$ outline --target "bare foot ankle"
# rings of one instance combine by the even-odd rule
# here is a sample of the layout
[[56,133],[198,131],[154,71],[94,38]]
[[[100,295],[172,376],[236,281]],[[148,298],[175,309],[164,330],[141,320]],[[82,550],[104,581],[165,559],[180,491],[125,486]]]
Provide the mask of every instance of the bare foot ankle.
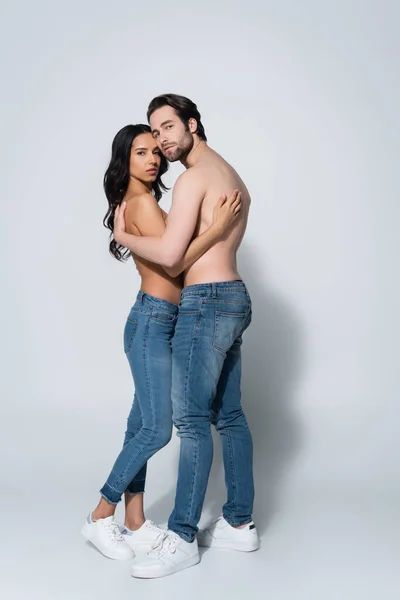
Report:
[[144,517],[143,519],[137,520],[134,521],[125,519],[125,527],[132,531],[136,531],[142,527],[145,522],[145,521]]
[[97,509],[91,513],[91,518],[93,522],[97,521],[98,520],[106,518],[114,515],[114,512],[112,511],[107,512],[107,513],[104,511],[97,511]]

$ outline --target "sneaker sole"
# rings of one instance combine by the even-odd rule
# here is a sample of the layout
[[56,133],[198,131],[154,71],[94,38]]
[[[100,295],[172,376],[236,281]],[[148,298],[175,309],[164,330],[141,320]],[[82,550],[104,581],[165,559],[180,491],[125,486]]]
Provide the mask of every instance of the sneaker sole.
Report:
[[119,556],[113,556],[100,548],[91,540],[91,537],[88,531],[88,527],[86,523],[85,523],[81,529],[81,533],[85,540],[91,544],[94,548],[104,556],[109,559],[114,560],[131,560],[135,558],[135,555],[133,549],[132,551],[132,555],[128,557],[124,558],[123,558]]
[[242,542],[242,543],[229,540],[218,540],[214,539],[209,542],[198,540],[198,545],[201,547],[215,548],[224,549],[234,550],[244,552],[252,552],[258,550],[260,547],[260,543],[258,539],[250,542]]
[[162,572],[153,572],[149,569],[142,569],[138,567],[133,566],[131,573],[133,577],[146,579],[159,578],[170,575],[190,567],[194,566],[200,562],[200,555],[198,554],[183,561],[178,565],[169,567]]

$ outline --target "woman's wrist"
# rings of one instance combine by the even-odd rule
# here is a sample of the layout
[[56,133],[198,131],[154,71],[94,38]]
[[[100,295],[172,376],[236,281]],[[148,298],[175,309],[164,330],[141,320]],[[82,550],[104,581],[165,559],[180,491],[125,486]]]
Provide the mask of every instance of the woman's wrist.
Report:
[[128,247],[127,245],[131,236],[128,234],[124,232],[120,232],[117,237],[116,239],[114,235],[114,237],[115,241],[120,245],[124,247]]
[[212,232],[213,235],[218,237],[222,235],[223,231],[223,227],[220,224],[216,223],[212,223],[211,228],[210,228]]

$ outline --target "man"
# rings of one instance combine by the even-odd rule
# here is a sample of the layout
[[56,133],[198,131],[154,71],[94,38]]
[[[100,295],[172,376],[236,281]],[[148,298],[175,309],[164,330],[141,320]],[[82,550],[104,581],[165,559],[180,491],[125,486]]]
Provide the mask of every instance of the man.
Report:
[[148,116],[153,135],[166,158],[172,162],[180,160],[187,170],[176,181],[166,230],[161,238],[134,236],[125,233],[123,208],[116,213],[114,232],[116,241],[144,259],[171,268],[179,262],[192,238],[202,233],[211,223],[214,208],[222,192],[236,187],[241,193],[241,213],[223,238],[184,273],[184,283],[172,348],[172,389],[173,417],[181,442],[175,506],[168,523],[168,531],[161,537],[157,546],[144,559],[133,562],[132,576],[147,578],[161,577],[194,565],[200,561],[196,536],[211,467],[213,448],[210,423],[214,423],[221,436],[227,493],[227,501],[223,508],[223,516],[209,528],[198,534],[199,545],[250,551],[259,548],[259,540],[252,518],[254,491],[252,468],[252,439],[241,405],[241,350],[242,334],[251,322],[251,300],[237,270],[236,254],[245,233],[250,205],[249,193],[240,177],[224,159],[209,147],[200,115],[195,104],[185,97],[169,94],[155,98],[149,105]]

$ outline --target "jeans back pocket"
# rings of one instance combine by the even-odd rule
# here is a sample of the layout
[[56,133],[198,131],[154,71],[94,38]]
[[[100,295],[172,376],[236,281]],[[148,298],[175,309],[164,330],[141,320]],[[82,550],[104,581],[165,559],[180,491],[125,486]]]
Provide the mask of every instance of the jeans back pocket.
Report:
[[243,312],[239,313],[216,311],[215,316],[214,332],[213,347],[224,354],[231,348],[235,341],[244,331],[247,322],[248,312]]
[[124,350],[126,354],[130,351],[132,344],[138,325],[138,320],[128,317],[124,330]]

